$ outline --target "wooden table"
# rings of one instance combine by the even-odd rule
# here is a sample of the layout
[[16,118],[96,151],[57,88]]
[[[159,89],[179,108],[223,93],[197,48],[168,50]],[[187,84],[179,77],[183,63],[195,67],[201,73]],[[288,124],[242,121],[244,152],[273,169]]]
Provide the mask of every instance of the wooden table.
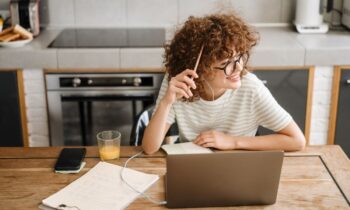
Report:
[[[267,206],[257,206],[241,207],[247,209],[350,209],[350,162],[339,146],[331,145],[325,146],[309,146],[303,152],[285,153],[280,184],[276,204]],[[99,162],[97,147],[87,147],[86,167],[78,174],[57,174],[52,171],[57,157],[62,147],[52,147],[50,148],[0,148],[0,209],[38,209],[41,200],[56,192],[76,179],[85,173],[92,167]],[[129,162],[129,167],[143,172],[159,174],[162,178],[146,192],[153,197],[161,200],[164,199],[164,181],[163,177],[166,172],[165,154],[160,151],[153,155],[140,157]],[[162,206],[157,206],[140,197],[127,208],[130,209],[166,209]],[[122,147],[120,160],[108,161],[115,164],[122,165],[130,155],[135,154],[141,149],[137,147]],[[229,207],[231,208],[210,208],[213,209],[235,209],[240,207]]]

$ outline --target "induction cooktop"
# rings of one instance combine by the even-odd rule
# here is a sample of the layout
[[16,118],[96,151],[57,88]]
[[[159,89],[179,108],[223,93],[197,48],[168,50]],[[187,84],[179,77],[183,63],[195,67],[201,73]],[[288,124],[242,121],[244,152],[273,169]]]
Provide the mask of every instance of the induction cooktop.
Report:
[[57,37],[48,47],[51,48],[130,48],[145,47],[150,48],[163,47],[165,40],[165,29],[161,28],[71,28],[67,29],[64,29]]

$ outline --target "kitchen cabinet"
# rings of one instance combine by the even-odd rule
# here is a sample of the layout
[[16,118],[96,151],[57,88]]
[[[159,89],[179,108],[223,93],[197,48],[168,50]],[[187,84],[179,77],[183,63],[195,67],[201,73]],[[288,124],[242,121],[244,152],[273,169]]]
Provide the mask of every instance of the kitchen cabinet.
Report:
[[[302,131],[303,131],[308,142],[310,130],[310,121],[311,113],[312,95],[314,72],[314,68],[305,68],[301,67],[299,68],[268,68],[260,69],[258,68],[253,70],[253,73],[259,77],[263,82],[280,105],[288,112],[289,112]],[[273,132],[263,127],[259,127],[258,131],[258,135],[263,135],[272,134]]]
[[0,70],[0,135],[1,133],[0,142],[0,146],[12,147],[19,146],[28,146],[27,134],[24,99],[23,88],[22,70]]
[[350,129],[350,66],[345,66],[343,67],[336,67],[334,71],[333,83],[332,96],[332,101],[329,128],[329,144],[335,144],[340,145],[349,158],[350,156],[350,137],[349,133]]

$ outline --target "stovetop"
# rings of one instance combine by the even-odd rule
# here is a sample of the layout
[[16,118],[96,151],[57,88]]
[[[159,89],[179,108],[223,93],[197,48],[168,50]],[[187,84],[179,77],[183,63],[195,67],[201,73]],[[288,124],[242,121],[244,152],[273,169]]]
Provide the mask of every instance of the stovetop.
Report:
[[57,37],[48,47],[51,48],[128,48],[145,47],[149,48],[156,47],[162,47],[165,41],[165,29],[159,28],[80,28],[78,29],[72,28],[68,29],[64,29]]

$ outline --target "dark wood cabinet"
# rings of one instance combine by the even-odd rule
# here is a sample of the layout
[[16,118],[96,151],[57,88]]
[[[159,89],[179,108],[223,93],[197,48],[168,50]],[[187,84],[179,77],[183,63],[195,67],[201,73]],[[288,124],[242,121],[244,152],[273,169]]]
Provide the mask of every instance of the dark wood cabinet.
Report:
[[[286,111],[290,113],[294,120],[300,128],[304,133],[307,140],[309,139],[311,110],[313,85],[314,72],[314,68],[296,68],[290,69],[273,68],[269,69],[256,69],[252,72],[259,77],[258,78],[262,80],[277,101]],[[272,134],[273,132],[265,128],[261,127],[258,130],[258,135],[263,135]]]
[[18,70],[0,70],[0,135],[0,146],[12,147],[19,146],[27,146],[27,141],[25,141],[27,133],[26,132],[26,126],[25,113],[23,109],[25,109],[24,103],[22,72]]
[[346,67],[336,67],[334,74],[333,85],[332,99],[332,103],[329,132],[329,142],[327,143],[340,145],[350,159],[350,97],[350,66]]

